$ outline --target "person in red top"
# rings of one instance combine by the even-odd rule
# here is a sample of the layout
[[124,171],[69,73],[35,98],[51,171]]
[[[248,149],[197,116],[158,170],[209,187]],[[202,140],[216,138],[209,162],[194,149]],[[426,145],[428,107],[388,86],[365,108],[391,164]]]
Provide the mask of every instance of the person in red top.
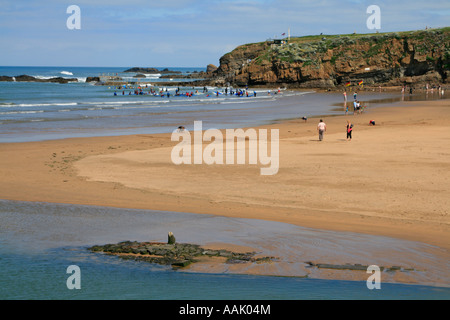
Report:
[[347,138],[348,142],[350,140],[351,142],[352,138],[353,124],[352,125],[350,121],[347,121]]

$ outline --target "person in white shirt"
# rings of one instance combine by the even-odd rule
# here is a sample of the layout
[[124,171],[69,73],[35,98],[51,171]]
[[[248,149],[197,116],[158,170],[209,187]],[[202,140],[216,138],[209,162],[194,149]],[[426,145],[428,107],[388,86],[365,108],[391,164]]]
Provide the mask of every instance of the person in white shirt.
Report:
[[323,121],[322,119],[321,119],[318,125],[317,129],[319,133],[319,140],[322,141],[323,139],[324,132],[326,132],[326,125]]

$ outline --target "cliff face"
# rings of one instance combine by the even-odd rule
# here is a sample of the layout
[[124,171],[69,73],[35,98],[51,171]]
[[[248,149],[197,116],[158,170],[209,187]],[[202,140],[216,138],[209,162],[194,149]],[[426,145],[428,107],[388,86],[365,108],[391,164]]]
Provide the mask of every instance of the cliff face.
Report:
[[213,74],[216,81],[238,86],[249,85],[283,85],[291,87],[301,87],[328,88],[343,85],[348,82],[356,83],[363,80],[366,85],[407,85],[423,83],[437,84],[442,83],[448,83],[450,79],[450,28],[410,32],[382,34],[334,36],[314,36],[291,39],[288,44],[275,44],[269,41],[265,42],[240,46],[220,59],[220,66]]

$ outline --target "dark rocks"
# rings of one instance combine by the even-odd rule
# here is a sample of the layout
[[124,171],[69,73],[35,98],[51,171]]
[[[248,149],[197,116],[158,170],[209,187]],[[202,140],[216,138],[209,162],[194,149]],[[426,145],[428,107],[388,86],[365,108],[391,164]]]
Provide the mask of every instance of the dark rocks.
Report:
[[[318,268],[325,269],[329,269],[348,270],[356,270],[367,271],[368,267],[369,266],[364,266],[356,264],[354,265],[342,265],[324,264],[317,264],[316,267]],[[380,270],[382,270],[381,267]]]
[[25,82],[40,81],[44,79],[38,79],[31,76],[25,75],[22,75],[14,77],[15,79],[15,81],[20,82],[22,81]]
[[5,76],[0,76],[0,81],[5,82],[14,81],[13,77]]
[[206,71],[207,73],[211,73],[217,70],[218,68],[218,67],[212,64],[209,64],[207,67]]
[[182,72],[180,71],[173,71],[166,68],[162,70],[161,69],[160,73],[165,74],[182,74]]
[[89,250],[93,252],[100,252],[104,251],[104,246],[96,245],[97,246],[90,247]]
[[129,259],[164,265],[170,265],[175,268],[182,268],[196,262],[202,257],[219,257],[226,258],[226,263],[268,263],[277,260],[273,257],[264,257],[254,258],[255,252],[242,253],[238,253],[225,250],[210,250],[202,248],[198,245],[192,244],[182,244],[176,243],[168,244],[152,242],[137,242],[126,241],[116,244],[108,244],[101,246],[97,245],[87,249],[93,252],[100,252],[112,255],[116,255],[123,259]]
[[[367,271],[369,267],[370,266],[358,264],[349,264],[341,265],[333,264],[315,263],[311,262],[307,261],[309,262],[305,262],[310,268],[313,267],[320,269],[346,270]],[[414,271],[414,269],[412,268],[405,268],[398,266],[386,267],[380,266],[380,271],[394,272],[397,271],[401,272],[402,271]]]
[[202,250],[198,245],[184,244],[169,244],[159,243],[141,242],[143,243],[126,241],[116,244],[108,244],[101,246],[94,246],[88,249],[94,252],[102,252],[107,254],[116,255],[124,259],[130,259],[165,265],[171,265],[175,267],[184,267],[195,261],[194,258],[202,255]]
[[78,79],[74,78],[68,78],[56,77],[48,79],[40,79],[27,75],[21,75],[13,77],[5,76],[0,76],[0,81],[19,82],[41,82],[58,83],[65,84],[71,82],[78,82]]
[[[78,79],[72,78],[66,78],[59,77],[55,78],[47,79],[41,82],[50,82],[64,84],[72,82],[78,82]],[[16,80],[17,82],[17,79]]]
[[164,70],[159,70],[156,68],[147,68],[135,67],[124,71],[124,73],[131,73],[150,74],[160,74],[158,73],[165,74],[182,74],[182,72],[181,71],[177,71],[169,70],[168,68],[162,69]]
[[154,68],[147,68],[136,67],[123,71],[126,73],[138,73],[151,74],[155,74],[160,72],[158,69]]
[[188,260],[181,260],[183,261],[179,261],[172,263],[172,267],[175,267],[182,268],[186,267],[192,263],[192,261]]
[[87,77],[86,79],[86,83],[95,82],[100,82],[100,78],[98,77]]
[[225,250],[220,250],[218,254],[221,257],[231,258],[233,255],[233,253]]

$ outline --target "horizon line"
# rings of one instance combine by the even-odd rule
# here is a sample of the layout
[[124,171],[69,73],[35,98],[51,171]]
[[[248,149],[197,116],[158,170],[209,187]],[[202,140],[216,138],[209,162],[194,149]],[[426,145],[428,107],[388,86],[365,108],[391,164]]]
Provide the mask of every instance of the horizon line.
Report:
[[127,69],[134,68],[153,68],[157,69],[166,68],[185,68],[206,69],[206,67],[197,67],[193,66],[189,67],[172,66],[154,67],[156,66],[150,67],[139,67],[119,66],[78,66],[58,65],[0,65],[0,67],[47,67],[76,68],[129,68]]

